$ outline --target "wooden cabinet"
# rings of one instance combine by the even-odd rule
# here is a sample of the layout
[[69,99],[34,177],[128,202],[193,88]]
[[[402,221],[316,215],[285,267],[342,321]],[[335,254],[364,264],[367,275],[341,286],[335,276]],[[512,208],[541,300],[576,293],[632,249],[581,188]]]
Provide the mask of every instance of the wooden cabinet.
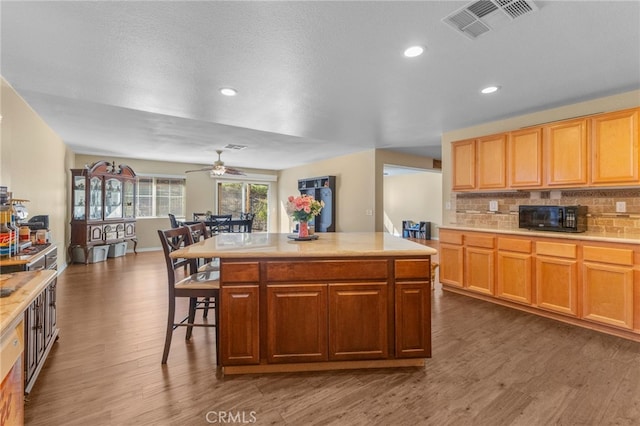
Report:
[[327,337],[328,323],[327,296],[327,285],[295,284],[293,285],[268,285],[267,290],[267,334],[268,342],[267,359],[271,363],[324,361],[328,359]]
[[128,241],[134,242],[134,253],[137,243],[135,232],[135,210],[136,176],[133,170],[125,165],[117,165],[104,161],[100,161],[83,169],[72,169],[71,197],[72,203],[71,242],[69,246],[69,254],[72,259],[73,250],[78,247],[83,249],[85,262],[89,261],[88,252],[92,246]]
[[494,259],[495,255],[494,244],[495,239],[493,235],[487,234],[472,233],[464,235],[465,250],[464,254],[465,258],[464,271],[464,285],[470,290],[490,295],[494,294],[494,281],[495,277],[494,270]]
[[543,171],[542,128],[536,127],[534,128],[510,132],[508,140],[508,170],[509,176],[508,183],[508,187],[513,188],[533,188],[542,186],[543,182]]
[[545,142],[544,147],[547,170],[546,185],[551,186],[559,186],[564,187],[583,186],[588,183],[588,136],[586,119],[562,121],[556,124],[545,126]]
[[506,188],[507,152],[507,134],[499,134],[480,138],[476,140],[477,170],[477,189],[481,190],[496,189],[502,189]]
[[385,359],[388,355],[388,330],[387,283],[355,283],[353,284],[329,284],[329,358],[334,361],[369,359]]
[[497,242],[498,249],[497,254],[497,271],[496,296],[500,298],[528,305],[532,304],[532,264],[533,260],[532,251],[532,241],[527,239],[498,237]]
[[259,293],[259,285],[237,285],[221,288],[221,295],[221,319],[221,323],[227,325],[220,328],[220,341],[225,343],[220,345],[221,365],[237,365],[258,364],[260,360]]
[[423,358],[431,356],[431,295],[430,286],[431,264],[428,258],[373,258],[367,259],[339,260],[335,259],[274,259],[254,261],[221,260],[221,365],[226,366],[255,366],[255,370],[242,371],[298,371],[306,367],[290,367],[304,363],[318,365],[322,363],[336,363],[341,366],[346,362],[378,362],[399,359]]
[[639,108],[611,113],[603,114],[591,118],[591,133],[592,137],[591,158],[591,183],[600,186],[636,184],[640,183],[639,159],[640,155],[639,144]]
[[575,244],[537,241],[536,246],[536,291],[537,307],[550,310],[573,316],[578,316],[578,284],[577,245]]
[[[590,328],[637,340],[640,330],[640,246],[632,244],[601,242],[571,238],[553,238],[531,237],[513,234],[473,232],[440,229],[440,267],[441,281],[445,289]],[[491,257],[492,237],[496,239],[495,290],[491,292],[493,261]],[[460,251],[464,246],[464,264],[460,266],[462,262]],[[443,278],[445,273],[449,273],[449,279]],[[460,277],[464,278],[461,285]]]
[[464,258],[463,233],[459,232],[442,229],[439,234],[440,240],[440,255],[439,274],[440,282],[459,287],[463,287],[463,264]]
[[476,188],[476,147],[475,140],[466,140],[452,143],[452,190],[458,191],[472,190]]
[[633,329],[634,293],[634,250],[590,245],[584,245],[583,250],[583,264],[582,295],[583,307],[582,318],[627,329]]
[[427,357],[431,356],[430,344],[431,312],[430,304],[431,298],[430,286],[424,281],[417,282],[396,282],[395,291],[395,343],[396,357],[400,358],[409,357]]
[[[57,279],[54,278],[48,285],[41,294],[36,297],[25,312],[24,324],[25,338],[24,364],[25,370],[25,394],[31,391],[49,353],[58,336],[57,319]],[[46,269],[57,270],[57,250],[56,246],[50,246],[25,265],[24,270],[31,271]]]

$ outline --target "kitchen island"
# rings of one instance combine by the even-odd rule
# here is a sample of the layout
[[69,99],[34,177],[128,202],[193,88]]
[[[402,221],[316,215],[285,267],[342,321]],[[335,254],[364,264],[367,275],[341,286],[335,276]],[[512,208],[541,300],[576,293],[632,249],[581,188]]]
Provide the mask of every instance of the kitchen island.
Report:
[[220,258],[220,278],[221,282],[219,362],[224,374],[388,367],[424,366],[424,358],[431,357],[430,256],[437,253],[435,249],[383,233],[320,233],[315,241],[294,241],[289,234],[241,233],[218,235],[172,253],[175,258]]

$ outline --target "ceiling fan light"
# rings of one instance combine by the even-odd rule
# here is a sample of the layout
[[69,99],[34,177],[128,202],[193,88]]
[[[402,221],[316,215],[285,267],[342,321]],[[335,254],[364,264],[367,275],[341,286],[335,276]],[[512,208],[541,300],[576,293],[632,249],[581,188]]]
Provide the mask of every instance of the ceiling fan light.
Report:
[[210,173],[211,177],[218,177],[224,175],[226,171],[226,167],[222,166],[216,166],[216,167],[212,169]]

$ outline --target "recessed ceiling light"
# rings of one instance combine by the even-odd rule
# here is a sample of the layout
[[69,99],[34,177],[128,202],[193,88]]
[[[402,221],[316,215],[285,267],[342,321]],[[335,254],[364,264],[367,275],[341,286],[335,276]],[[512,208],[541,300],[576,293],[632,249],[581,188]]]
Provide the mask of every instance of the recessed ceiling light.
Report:
[[493,93],[499,90],[500,86],[490,86],[483,88],[480,93],[487,94]]
[[234,89],[229,87],[225,87],[220,89],[220,93],[226,96],[234,96],[237,94],[237,90]]
[[407,57],[416,57],[421,55],[424,51],[424,47],[420,46],[413,46],[408,48],[404,51],[404,55]]

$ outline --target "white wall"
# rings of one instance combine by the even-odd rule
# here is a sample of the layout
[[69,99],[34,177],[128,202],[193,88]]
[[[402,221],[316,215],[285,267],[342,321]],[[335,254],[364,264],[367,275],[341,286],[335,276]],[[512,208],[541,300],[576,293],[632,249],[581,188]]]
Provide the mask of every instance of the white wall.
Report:
[[431,239],[437,238],[437,228],[442,222],[442,173],[437,171],[424,171],[422,172],[384,177],[384,221],[385,231],[397,235],[402,236],[402,220],[412,220],[416,222],[425,221],[431,222]]

